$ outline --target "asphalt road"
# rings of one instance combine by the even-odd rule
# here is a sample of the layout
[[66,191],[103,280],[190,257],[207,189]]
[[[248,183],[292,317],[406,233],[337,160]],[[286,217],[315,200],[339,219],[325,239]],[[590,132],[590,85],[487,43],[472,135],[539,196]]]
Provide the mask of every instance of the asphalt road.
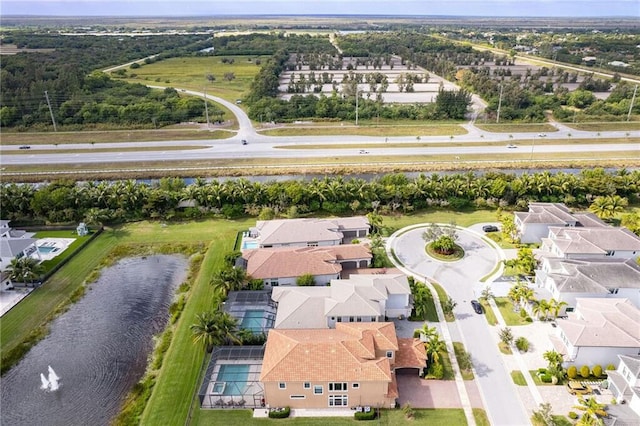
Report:
[[399,235],[395,240],[393,246],[396,255],[407,269],[419,276],[428,277],[438,282],[457,303],[455,310],[456,322],[448,324],[453,340],[461,339],[466,349],[472,356],[478,386],[482,395],[492,425],[500,426],[529,425],[528,415],[515,386],[490,333],[488,324],[484,316],[475,313],[470,304],[471,300],[477,298],[473,291],[480,279],[492,271],[498,260],[498,253],[490,247],[475,233],[463,230],[458,231],[457,243],[465,249],[465,255],[462,260],[455,262],[439,262],[426,255],[424,248],[426,243],[421,237],[426,228],[417,228]]
[[[615,131],[598,133],[574,130],[557,123],[552,123],[559,130],[542,135],[534,133],[494,133],[483,131],[473,125],[475,113],[471,113],[471,121],[463,126],[469,132],[465,135],[449,136],[374,137],[368,136],[302,136],[280,137],[268,136],[257,133],[245,112],[238,105],[208,94],[207,98],[225,106],[235,114],[240,126],[236,135],[228,139],[137,142],[69,144],[33,144],[28,152],[20,151],[17,145],[1,145],[0,149],[3,165],[103,163],[185,160],[254,158],[292,158],[329,157],[340,158],[362,156],[409,156],[431,154],[461,155],[466,154],[525,153],[545,154],[550,153],[575,152],[578,159],[581,152],[625,151],[637,150],[640,156],[640,144],[583,144],[536,146],[536,141],[543,139],[600,139],[604,141],[614,138],[640,137],[640,131],[627,132]],[[361,154],[359,149],[297,149],[296,146],[311,144],[337,144],[344,145],[349,143],[372,144],[367,148],[368,154]],[[386,143],[416,143],[419,137],[421,143],[443,144],[443,147],[385,147]],[[501,142],[500,146],[486,146],[482,145],[464,146],[464,142]],[[89,152],[100,148],[113,149],[135,149],[127,152]],[[52,153],[53,150],[80,150],[85,152],[69,153]],[[199,146],[203,149],[175,150],[180,146]],[[177,89],[184,93],[196,96],[204,96],[199,92]],[[248,140],[248,145],[242,145],[241,140]],[[519,148],[506,148],[513,143]],[[463,146],[451,146],[452,141]],[[164,86],[149,86],[157,89]],[[163,147],[173,149],[163,151]]]

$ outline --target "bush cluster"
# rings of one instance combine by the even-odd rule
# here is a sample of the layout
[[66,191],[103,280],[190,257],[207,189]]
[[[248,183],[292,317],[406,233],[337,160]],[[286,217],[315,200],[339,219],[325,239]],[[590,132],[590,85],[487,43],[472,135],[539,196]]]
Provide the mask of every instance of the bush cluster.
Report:
[[373,408],[368,412],[363,411],[361,412],[355,412],[354,416],[355,420],[374,420],[376,417],[376,412]]
[[289,417],[290,413],[290,407],[286,406],[288,407],[280,408],[275,408],[270,410],[269,413],[269,418],[280,419]]

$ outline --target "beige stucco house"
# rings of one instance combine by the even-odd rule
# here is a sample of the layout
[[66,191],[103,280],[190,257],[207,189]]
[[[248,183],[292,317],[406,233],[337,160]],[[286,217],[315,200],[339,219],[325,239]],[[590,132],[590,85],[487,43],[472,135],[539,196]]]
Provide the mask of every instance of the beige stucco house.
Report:
[[357,322],[383,322],[386,318],[409,317],[412,307],[411,291],[405,274],[371,274],[367,275],[351,275],[349,279],[331,280],[330,287],[275,287],[271,296],[278,306],[274,328],[332,328],[340,323]]
[[423,345],[416,339],[399,344],[393,323],[340,323],[333,329],[273,329],[269,331],[260,378],[264,391],[266,404],[271,407],[312,408],[332,408],[364,406],[394,408],[398,394],[395,372],[397,368],[422,368],[426,366],[426,356]]
[[540,255],[569,259],[597,259],[610,258],[637,259],[640,255],[640,238],[629,230],[623,227],[608,227],[571,228],[557,227],[550,227],[548,236],[542,239],[542,245],[540,251]]
[[257,221],[255,227],[250,229],[248,237],[257,244],[257,247],[263,248],[293,246],[329,246],[347,243],[354,239],[367,237],[370,229],[369,220],[364,216],[325,219],[311,218],[282,219],[263,221]]
[[557,335],[552,337],[552,342],[558,352],[564,355],[564,361],[571,364],[592,366],[598,364],[604,367],[616,362],[618,355],[639,355],[640,349],[640,310],[626,299],[592,298],[578,298],[575,311],[568,314],[568,318],[557,320]]

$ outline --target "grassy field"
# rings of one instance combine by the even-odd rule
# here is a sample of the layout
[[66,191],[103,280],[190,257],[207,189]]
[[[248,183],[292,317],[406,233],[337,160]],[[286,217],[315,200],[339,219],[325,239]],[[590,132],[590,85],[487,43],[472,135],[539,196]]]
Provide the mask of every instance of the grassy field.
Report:
[[475,126],[485,131],[499,133],[507,133],[530,132],[554,132],[558,130],[553,125],[546,123],[526,123],[520,124],[516,123],[500,124],[486,124],[475,122]]
[[210,131],[194,129],[187,130],[183,129],[162,129],[160,130],[125,130],[103,131],[63,132],[45,132],[13,133],[3,132],[1,145],[10,145],[74,144],[83,143],[111,143],[136,141],[138,142],[174,140],[198,140],[221,139],[232,137],[236,133],[226,130],[214,130]]
[[[453,342],[454,352],[459,366],[461,365],[460,360],[464,353],[466,353],[463,343],[459,342]],[[463,380],[474,380],[474,375],[472,369],[464,369],[463,370],[461,366],[460,370]]]
[[498,324],[497,317],[496,317],[490,304],[484,299],[479,300],[482,305],[484,309],[485,314],[484,314],[488,324],[494,326]]
[[[269,57],[251,56],[234,56],[230,57],[212,56],[205,56],[201,57],[184,57],[170,58],[150,64],[144,65],[137,69],[127,70],[126,80],[133,83],[140,83],[150,85],[159,85],[198,91],[206,90],[207,94],[217,96],[232,102],[243,97],[261,68],[260,62],[265,61]],[[230,80],[224,77],[228,74],[233,74],[234,78]],[[223,63],[223,59],[231,59],[234,63]],[[206,75],[213,75],[215,80],[209,81]]]
[[527,383],[523,374],[520,370],[514,370],[510,373],[514,383],[515,384],[519,386],[527,386]]
[[[191,424],[204,426],[209,425],[240,426],[270,424],[301,426],[341,426],[363,424],[363,422],[350,418],[334,418],[330,417],[316,418],[259,419],[253,419],[251,410],[202,410],[193,420]],[[452,425],[467,425],[466,419],[462,409],[414,409],[415,417],[410,421],[406,419],[402,410],[382,410],[380,418],[368,423],[377,425],[394,426],[404,424],[427,425],[437,425],[441,426]],[[483,410],[478,410],[477,416],[482,422],[486,415]],[[482,426],[490,423],[477,423]]]
[[[259,133],[269,136],[312,136],[343,135],[378,136],[382,138],[388,137],[407,136],[411,136],[417,139],[420,136],[451,136],[462,135],[467,133],[466,129],[456,124],[419,125],[414,123],[405,125],[400,124],[384,126],[373,124],[368,125],[362,123],[358,126],[345,126],[335,125],[329,126],[325,124],[319,126],[309,127],[283,127],[274,129],[262,130]],[[385,145],[385,147],[394,147],[391,145]]]
[[508,298],[504,297],[496,297],[495,301],[507,326],[527,325],[530,323],[521,318],[519,312],[514,312],[514,305]]
[[562,123],[567,126],[573,128],[577,130],[592,131],[600,132],[601,131],[635,131],[640,130],[640,122],[633,121],[631,122],[613,122],[591,123]]

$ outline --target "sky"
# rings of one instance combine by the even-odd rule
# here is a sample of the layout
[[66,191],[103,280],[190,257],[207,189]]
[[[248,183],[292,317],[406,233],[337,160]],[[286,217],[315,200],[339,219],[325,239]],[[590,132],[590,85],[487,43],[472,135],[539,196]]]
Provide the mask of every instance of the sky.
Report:
[[56,16],[213,16],[236,15],[374,15],[391,16],[412,15],[441,16],[536,17],[635,17],[640,18],[640,0],[399,0],[395,1],[385,0],[0,0],[0,17],[11,15]]

